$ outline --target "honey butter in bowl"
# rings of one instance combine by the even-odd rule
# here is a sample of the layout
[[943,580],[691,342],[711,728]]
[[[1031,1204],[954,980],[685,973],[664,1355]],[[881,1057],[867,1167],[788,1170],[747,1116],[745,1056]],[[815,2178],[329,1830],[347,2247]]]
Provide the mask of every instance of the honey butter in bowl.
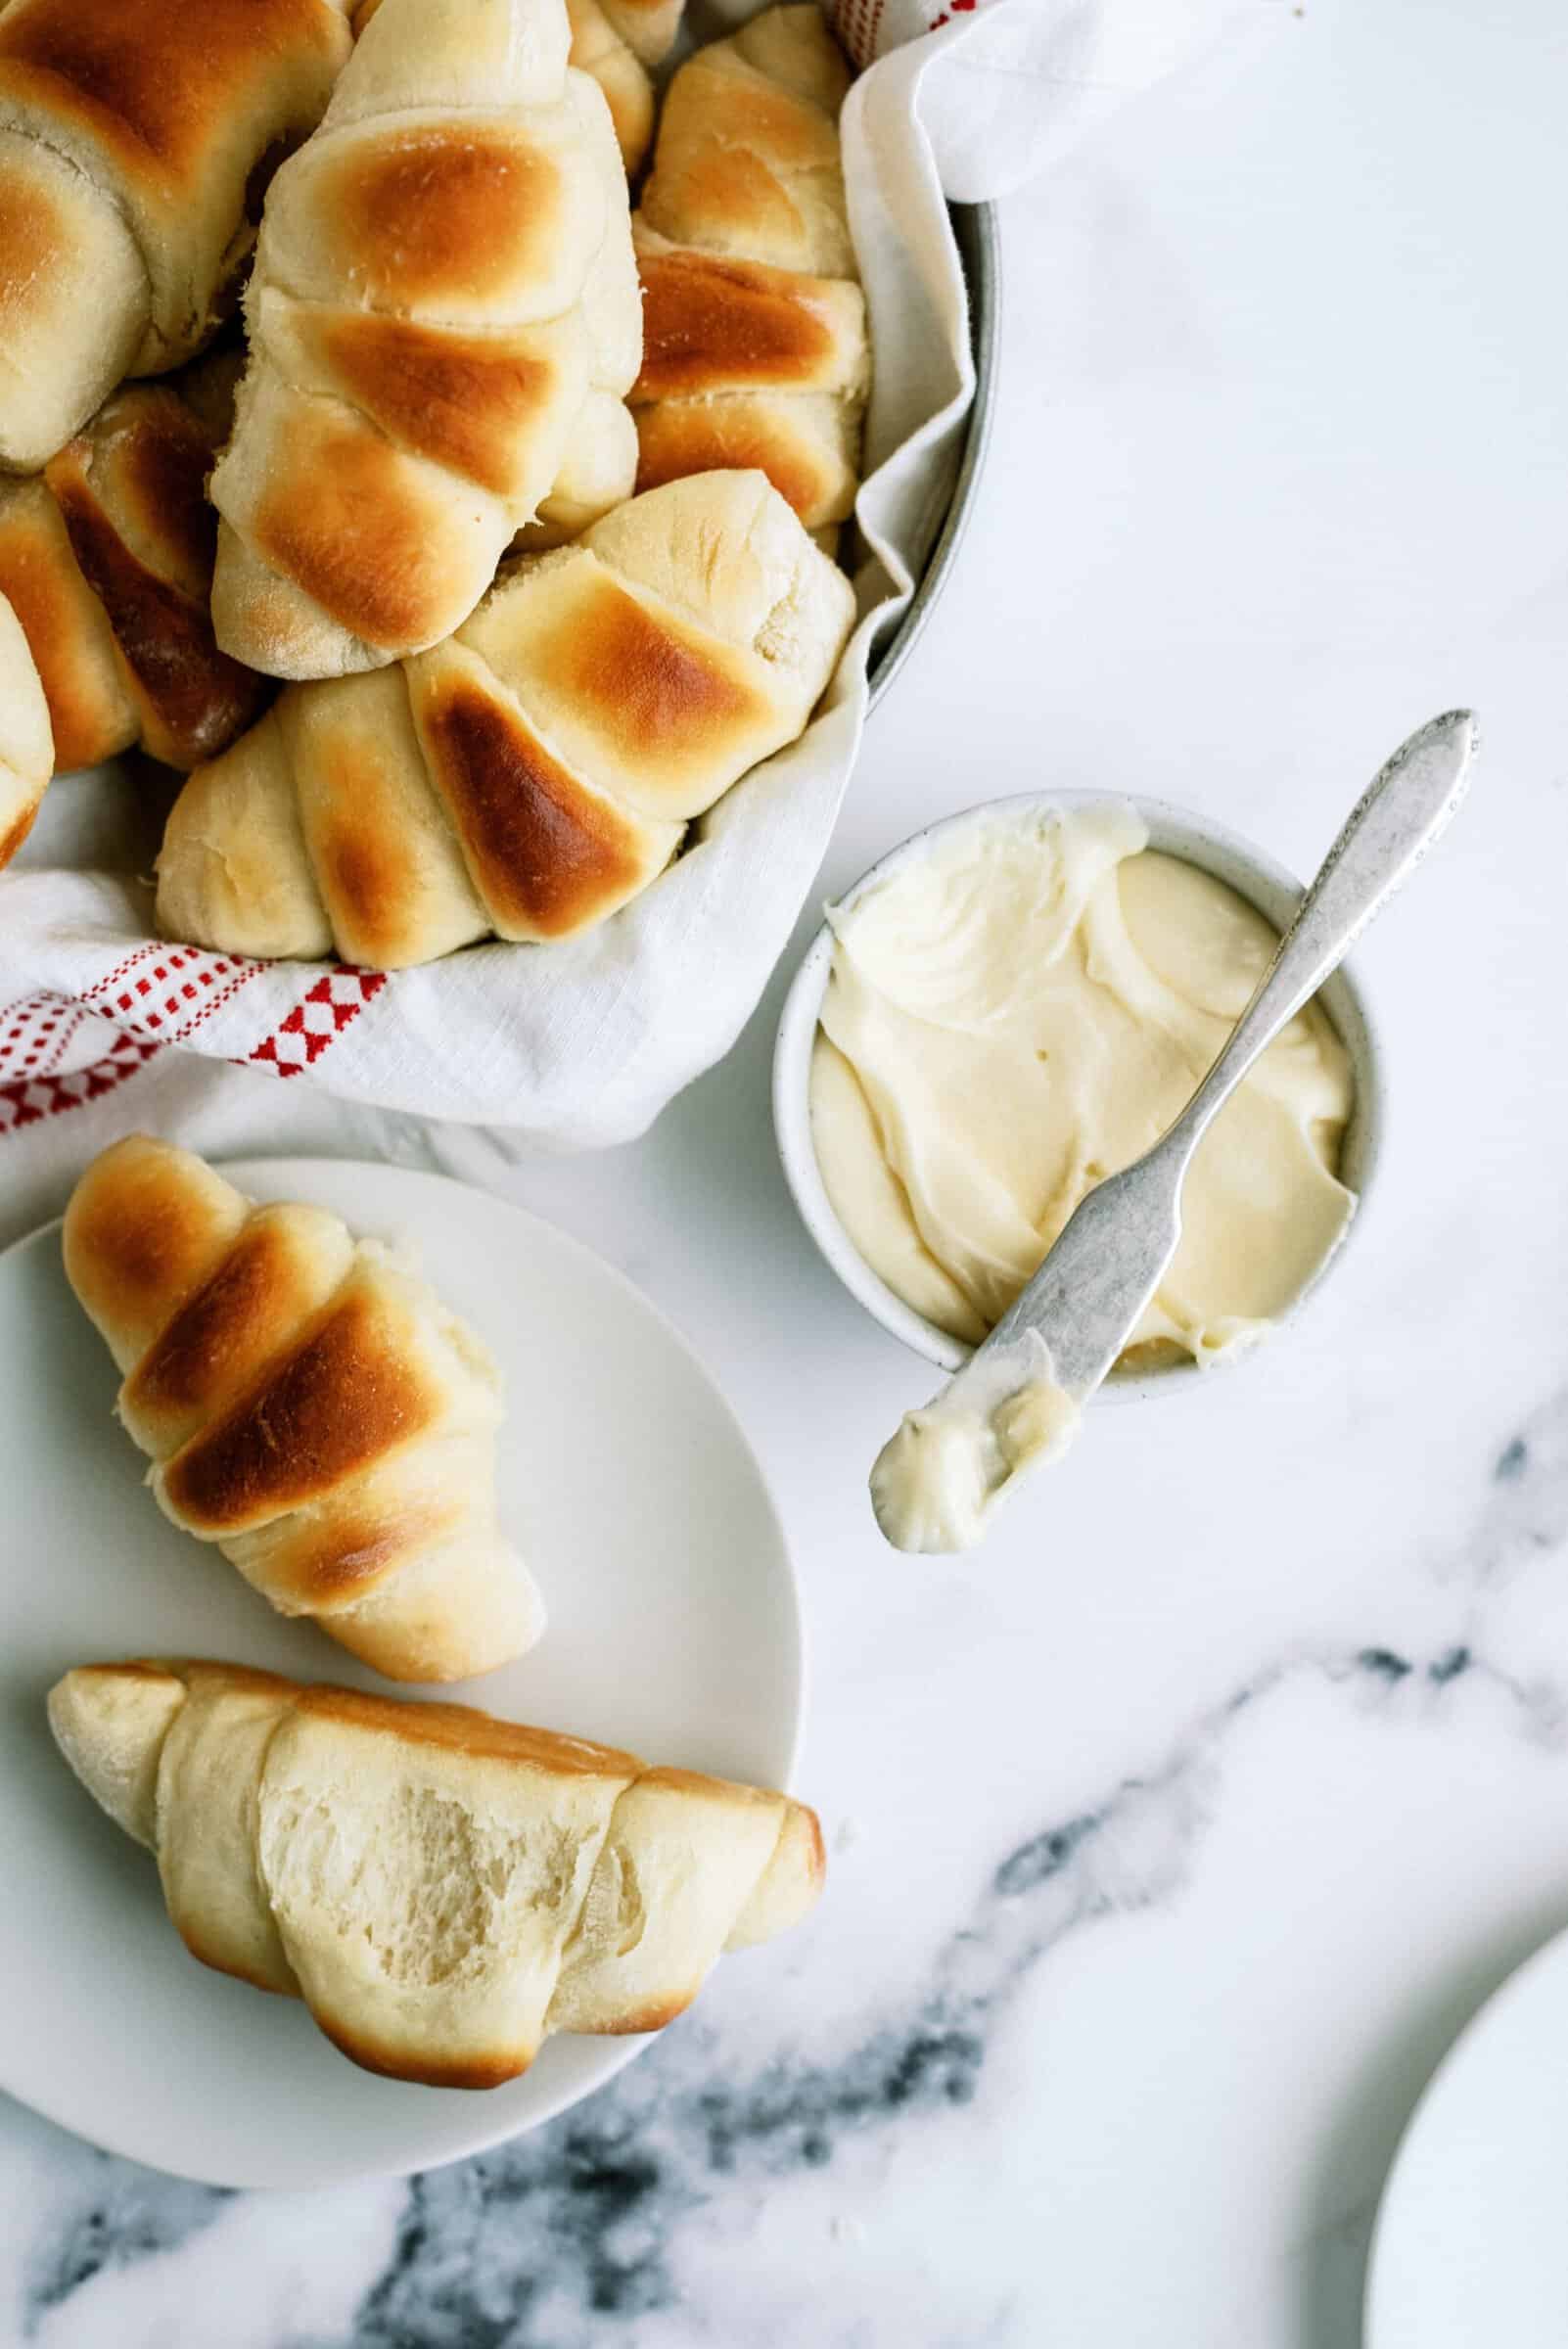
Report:
[[[786,1175],[808,1229],[845,1285],[895,1334],[944,1369],[956,1370],[1015,1303],[1087,1193],[1147,1151],[1180,1115],[1246,1007],[1302,898],[1297,883],[1228,832],[1157,802],[1063,791],[996,802],[949,819],[894,851],[834,906],[794,981],[781,1023],[774,1074],[775,1118]],[[1382,1094],[1377,1050],[1360,992],[1342,969],[1270,1044],[1202,1136],[1183,1180],[1180,1240],[1107,1381],[1111,1393],[1170,1393],[1249,1350],[1293,1312],[1336,1254],[1364,1194],[1376,1157]],[[1046,1377],[1018,1376],[993,1423],[1001,1471],[1063,1450],[1078,1420]],[[966,1528],[964,1542],[909,1539],[902,1546],[961,1546],[977,1537],[997,1470],[965,1492],[974,1447],[951,1415],[914,1429],[944,1490],[943,1522]]]
[[[967,1319],[979,1338],[945,1387],[881,1448],[868,1482],[879,1528],[897,1549],[940,1552],[972,1547],[1025,1471],[1057,1455],[1076,1435],[1083,1407],[1121,1365],[1155,1348],[1201,1366],[1256,1342],[1315,1279],[1345,1236],[1364,1174],[1376,1069],[1363,1015],[1354,1040],[1326,995],[1346,954],[1450,823],[1466,790],[1475,738],[1473,714],[1455,709],[1429,720],[1398,748],[1352,808],[1307,892],[1272,918],[1209,856],[1183,854],[1183,818],[1115,801],[1002,803],[938,828],[871,873],[830,918],[790,993],[775,1061],[775,1103],[786,1166],[808,1220],[852,1287],[857,1266],[914,1325],[962,1350]],[[1348,1136],[1360,1126],[1360,1168],[1347,1167]],[[1210,836],[1229,861],[1239,844]]]
[[[953,825],[828,916],[834,941],[807,1082],[811,1148],[834,1215],[860,1258],[922,1318],[972,1346],[1011,1306],[1087,1190],[1150,1147],[1181,1110],[1250,998],[1279,941],[1276,929],[1224,880],[1151,843],[1150,824],[1128,801],[990,808]],[[1312,1003],[1268,1050],[1204,1136],[1186,1181],[1181,1245],[1123,1359],[1128,1368],[1215,1361],[1245,1348],[1287,1313],[1340,1242],[1356,1204],[1339,1169],[1356,1089],[1350,1056],[1323,1008]]]

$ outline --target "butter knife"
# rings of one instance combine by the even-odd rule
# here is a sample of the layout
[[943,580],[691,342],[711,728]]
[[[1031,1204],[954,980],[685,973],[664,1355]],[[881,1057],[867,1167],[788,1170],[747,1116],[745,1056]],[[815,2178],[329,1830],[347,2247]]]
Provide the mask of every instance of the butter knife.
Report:
[[1035,1460],[1056,1455],[1075,1428],[1078,1411],[1114,1366],[1159,1285],[1181,1238],[1181,1185],[1197,1145],[1222,1104],[1280,1032],[1319,989],[1451,820],[1465,793],[1476,734],[1473,714],[1459,710],[1428,720],[1389,759],[1341,830],[1232,1034],[1179,1116],[1148,1152],[1087,1192],[1018,1299],[964,1366],[921,1411],[909,1414],[871,1471],[872,1502],[884,1536],[898,1548],[942,1551],[972,1546],[996,1500]]

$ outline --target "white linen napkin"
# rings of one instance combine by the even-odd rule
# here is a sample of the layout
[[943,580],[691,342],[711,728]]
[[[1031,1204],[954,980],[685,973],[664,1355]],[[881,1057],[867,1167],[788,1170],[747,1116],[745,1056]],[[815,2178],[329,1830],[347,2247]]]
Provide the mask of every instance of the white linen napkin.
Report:
[[[628,907],[583,939],[546,947],[483,944],[420,969],[388,975],[324,963],[266,964],[158,942],[152,931],[151,838],[124,771],[106,769],[51,785],[32,838],[0,885],[0,1239],[23,1227],[107,1139],[137,1125],[227,1152],[346,1139],[345,1102],[508,1128],[515,1141],[567,1149],[617,1143],[638,1134],[671,1096],[727,1050],[759,997],[822,860],[860,739],[872,644],[904,606],[945,507],[973,388],[966,291],[945,203],[995,195],[1058,157],[1119,103],[1211,40],[1236,0],[830,0],[829,15],[861,71],[844,111],[843,137],[852,227],[870,310],[876,367],[858,519],[869,553],[858,582],[862,619],[820,710],[800,741],[753,772],[702,822],[689,852]],[[752,0],[721,0],[719,15],[749,16]],[[895,690],[919,691],[917,667]]]

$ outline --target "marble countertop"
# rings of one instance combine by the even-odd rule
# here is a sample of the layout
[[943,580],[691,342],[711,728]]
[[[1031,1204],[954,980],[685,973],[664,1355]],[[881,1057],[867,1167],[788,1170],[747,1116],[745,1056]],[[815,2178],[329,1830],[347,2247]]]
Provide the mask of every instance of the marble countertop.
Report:
[[1568,190],[1568,41],[1545,0],[1310,0],[1259,49],[1226,55],[1127,113],[1086,154],[1002,207],[1007,317],[996,435],[970,539],[919,657],[875,718],[823,885],[830,892],[915,825],[985,795],[1053,782],[1145,789],[1201,806],[1306,870],[1383,754],[1430,711],[1467,700],[1483,713],[1485,759],[1460,823],[1357,958],[1389,1055],[1391,1137],[1363,1232],[1289,1338],[1193,1393],[1099,1410],[1084,1441],[971,1564],[898,1560],[878,1543],[863,1496],[866,1463],[929,1375],[859,1313],[809,1249],[776,1170],[766,1101],[775,986],[736,1051],[633,1146],[592,1160],[514,1165],[485,1137],[344,1117],[341,1143],[491,1181],[613,1258],[677,1321],[735,1402],[779,1497],[807,1601],[812,1678],[800,1785],[825,1815],[831,1891],[810,1929],[717,1974],[697,2009],[599,2097],[532,2138],[454,2169],[312,2196],[227,2195],[114,2161],[0,2100],[0,2336],[62,2349],[1353,2349],[1371,2211],[1401,2128],[1437,2055],[1481,1997],[1568,1914],[1568,1240],[1562,914],[1568,806],[1561,716],[1568,620],[1568,353],[1532,225],[1560,219]]

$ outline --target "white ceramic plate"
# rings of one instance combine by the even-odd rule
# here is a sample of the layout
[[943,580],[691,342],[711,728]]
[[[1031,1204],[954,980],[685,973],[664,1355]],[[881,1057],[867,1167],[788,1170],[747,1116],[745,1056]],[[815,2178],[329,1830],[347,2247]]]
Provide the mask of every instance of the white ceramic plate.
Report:
[[[445,2162],[535,2126],[600,2086],[647,2042],[559,2037],[522,2080],[486,2094],[423,2089],[364,2074],[328,2047],[298,2003],[261,1995],[190,1960],[165,1918],[155,1865],[99,1813],[56,1754],[44,1718],[45,1690],[72,1663],[138,1654],[197,1654],[387,1689],[314,1627],[279,1619],[219,1555],[169,1526],[142,1486],[144,1461],[111,1415],[116,1380],[108,1353],[68,1290],[56,1224],[0,1257],[0,1772],[4,1898],[0,1905],[0,2087],[102,2145],[183,2175],[224,2185],[303,2187]],[[501,1440],[501,1504],[544,1589],[551,1627],[522,1662],[444,1692],[510,1717],[628,1746],[654,1760],[784,1786],[792,1770],[802,1695],[795,1588],[777,1517],[740,1426],[682,1342],[627,1281],[575,1242],[518,1209],[441,1178],[374,1165],[279,1159],[225,1170],[256,1198],[300,1197],[337,1211],[359,1232],[414,1239],[438,1290],[481,1330],[504,1366],[510,1409]]]
[[1418,2104],[1391,2170],[1371,2247],[1364,2316],[1364,2349],[1562,2349],[1568,2341],[1568,1934],[1546,1944],[1502,1986],[1455,2043]]

